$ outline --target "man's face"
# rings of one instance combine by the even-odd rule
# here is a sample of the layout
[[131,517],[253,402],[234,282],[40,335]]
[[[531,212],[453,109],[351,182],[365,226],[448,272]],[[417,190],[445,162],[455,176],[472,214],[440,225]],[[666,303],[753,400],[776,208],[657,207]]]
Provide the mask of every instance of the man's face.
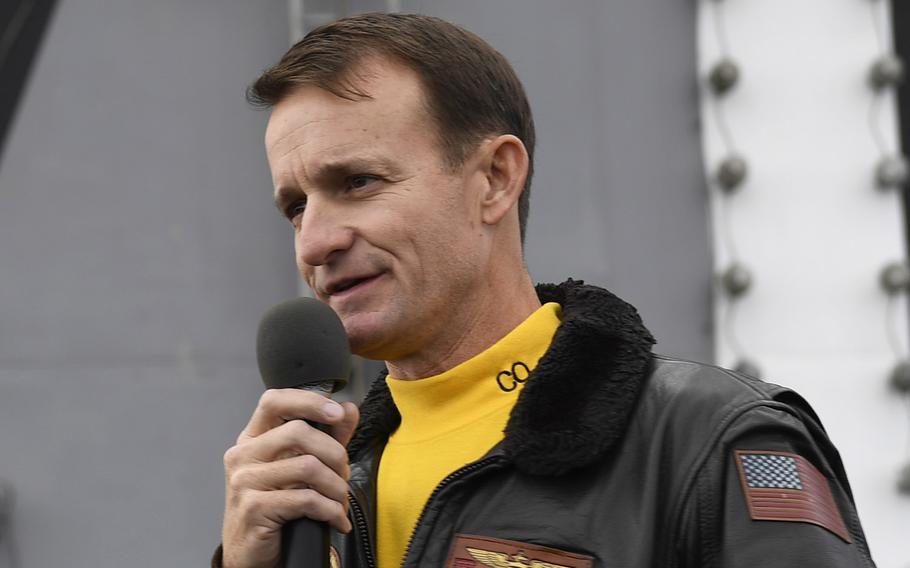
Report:
[[297,266],[318,298],[332,306],[343,321],[353,352],[377,359],[395,360],[405,357],[448,334],[447,321],[483,282],[484,265],[490,251],[482,236],[479,194],[484,175],[471,164],[471,157],[457,173],[448,167],[441,154],[435,128],[425,108],[417,76],[407,67],[372,59],[363,68],[361,88],[372,97],[351,102],[316,87],[301,87],[275,106],[266,134],[267,151],[274,182],[276,203],[294,225]]

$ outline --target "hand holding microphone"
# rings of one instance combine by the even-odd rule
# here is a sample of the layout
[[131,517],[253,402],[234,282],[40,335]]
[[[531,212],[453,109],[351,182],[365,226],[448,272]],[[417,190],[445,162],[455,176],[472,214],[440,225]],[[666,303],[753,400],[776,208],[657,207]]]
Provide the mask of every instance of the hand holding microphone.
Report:
[[[343,328],[335,313],[326,305],[308,298],[298,298],[275,306],[263,318],[257,339],[257,355],[263,380],[269,388],[262,396],[248,424],[233,447],[225,453],[226,506],[223,530],[223,564],[225,568],[279,567],[284,556],[287,568],[310,568],[300,558],[315,553],[309,542],[322,540],[322,528],[312,521],[322,521],[345,533],[351,528],[346,516],[349,469],[345,447],[357,425],[358,411],[352,403],[338,404],[325,397],[342,386],[350,373],[350,356]],[[282,529],[285,525],[285,550],[282,554]],[[323,424],[328,427],[322,432],[315,424]]]

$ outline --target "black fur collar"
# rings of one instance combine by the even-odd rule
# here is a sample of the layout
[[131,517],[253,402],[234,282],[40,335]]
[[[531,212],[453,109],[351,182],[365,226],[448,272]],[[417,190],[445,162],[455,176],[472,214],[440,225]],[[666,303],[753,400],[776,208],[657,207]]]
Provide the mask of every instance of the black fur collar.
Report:
[[[562,322],[550,347],[524,386],[507,425],[501,450],[522,471],[537,475],[556,475],[592,463],[611,449],[623,436],[635,403],[644,383],[650,360],[650,349],[655,342],[634,308],[608,291],[570,279],[561,285],[539,284],[536,290],[542,302],[558,302],[562,307]],[[368,449],[384,442],[401,421],[384,380],[380,377],[373,385],[361,407],[361,423],[348,449],[352,460]]]

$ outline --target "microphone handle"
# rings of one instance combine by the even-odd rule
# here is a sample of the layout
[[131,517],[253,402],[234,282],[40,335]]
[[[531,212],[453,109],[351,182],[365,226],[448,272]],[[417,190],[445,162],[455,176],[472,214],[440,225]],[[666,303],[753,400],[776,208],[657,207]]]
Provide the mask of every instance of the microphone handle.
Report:
[[283,542],[285,546],[285,568],[330,568],[329,559],[329,528],[327,523],[307,518],[301,518],[290,522],[283,529]]
[[[285,568],[330,568],[329,552],[330,540],[328,523],[319,521],[304,517],[289,522],[283,529],[282,539],[284,563]],[[303,390],[315,392],[328,398],[334,389],[335,381],[331,380],[303,385],[297,387]],[[325,430],[325,425],[306,421],[312,426],[320,430]]]

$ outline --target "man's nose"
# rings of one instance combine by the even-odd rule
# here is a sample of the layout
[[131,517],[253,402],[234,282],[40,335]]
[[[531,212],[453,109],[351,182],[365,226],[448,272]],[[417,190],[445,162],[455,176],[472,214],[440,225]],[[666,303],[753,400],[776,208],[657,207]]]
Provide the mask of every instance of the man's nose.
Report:
[[339,207],[330,200],[314,198],[309,201],[301,219],[301,223],[296,236],[296,245],[298,262],[311,266],[318,266],[331,262],[333,257],[351,248],[354,238],[354,229],[345,223],[345,216]]

